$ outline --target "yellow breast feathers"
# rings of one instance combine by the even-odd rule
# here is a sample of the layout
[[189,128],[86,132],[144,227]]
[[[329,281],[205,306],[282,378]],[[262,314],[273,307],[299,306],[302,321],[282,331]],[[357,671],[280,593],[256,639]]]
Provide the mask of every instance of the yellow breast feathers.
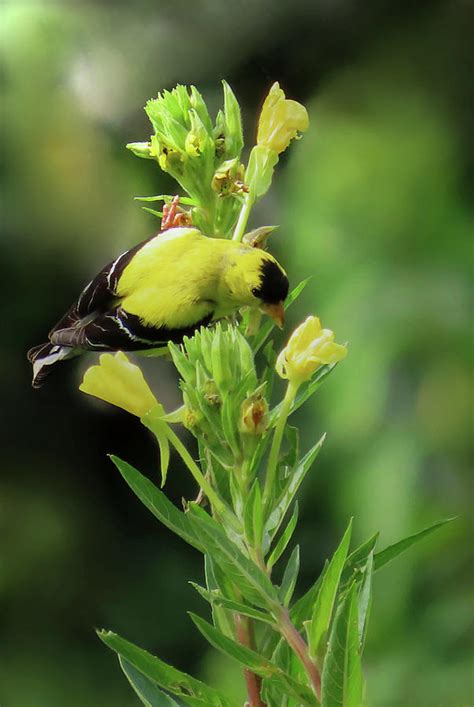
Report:
[[215,309],[214,299],[220,274],[221,250],[218,246],[218,239],[208,239],[195,229],[189,228],[173,228],[169,232],[158,235],[141,248],[126,267],[118,282],[117,293],[121,300],[121,305],[126,311],[139,317],[143,324],[156,327],[164,326],[170,329],[177,329],[192,325],[202,319]]

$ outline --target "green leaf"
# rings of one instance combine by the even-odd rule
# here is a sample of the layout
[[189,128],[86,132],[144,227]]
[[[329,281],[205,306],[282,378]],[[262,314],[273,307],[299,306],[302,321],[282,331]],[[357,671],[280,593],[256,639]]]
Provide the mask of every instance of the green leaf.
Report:
[[244,528],[246,538],[250,545],[260,547],[263,534],[263,514],[261,494],[260,484],[257,478],[251,488],[250,492],[245,500],[244,509]]
[[299,512],[298,502],[296,502],[293,509],[292,515],[286,527],[275,546],[270,555],[267,562],[267,566],[269,570],[275,565],[285,550],[293,534],[297,523]]
[[379,535],[378,531],[366,541],[349,554],[344,567],[341,579],[341,585],[348,583],[363,571],[366,565],[369,555],[374,551]]
[[164,689],[179,697],[185,698],[188,704],[211,707],[229,707],[229,701],[216,690],[208,686],[204,683],[173,667],[168,665],[158,658],[116,634],[108,631],[99,631],[98,636],[107,646],[113,650],[140,672]]
[[224,399],[221,406],[221,424],[226,440],[236,458],[240,455],[240,442],[237,430],[236,417],[236,408],[233,396],[227,395]]
[[359,589],[358,606],[358,619],[359,641],[362,653],[365,642],[372,599],[373,558],[373,550],[368,556],[366,565],[364,569],[364,577]]
[[119,656],[119,663],[130,684],[142,702],[147,707],[179,707],[178,703],[169,696],[162,692],[156,684],[150,680],[126,660]]
[[323,578],[327,569],[329,562],[326,560],[323,571],[316,581],[298,601],[297,600],[290,610],[290,617],[293,624],[300,630],[303,626],[304,622],[310,619],[313,611],[314,604],[316,601]]
[[269,707],[273,706],[277,707],[318,707],[320,704],[313,692],[310,688],[296,680],[286,672],[282,671],[273,676],[262,680],[262,696],[265,703]]
[[[193,582],[189,582],[203,598],[211,604],[211,606],[218,605],[230,611],[241,614],[260,621],[273,625],[275,623],[271,615],[263,612],[240,602],[224,597],[218,590],[210,591]],[[223,634],[230,636],[227,632],[220,629]]]
[[209,643],[226,655],[236,660],[256,674],[263,677],[271,675],[275,669],[271,662],[256,652],[240,644],[224,635],[214,627],[202,618],[190,612],[188,612],[196,626]]
[[312,618],[310,624],[306,627],[308,636],[310,653],[314,657],[318,655],[320,646],[329,628],[341,576],[342,572],[349,548],[352,530],[352,519],[341,541],[341,542],[325,570],[319,592],[313,609]]
[[299,571],[300,560],[299,547],[297,544],[291,554],[284,572],[281,584],[279,590],[279,597],[282,604],[287,607],[291,600],[296,583]]
[[[276,324],[271,319],[260,327],[259,331],[254,340],[252,346],[254,353],[256,354],[264,344]],[[292,303],[297,299],[308,283],[311,278],[307,278],[299,283],[289,294],[286,299],[284,305],[285,312],[289,308]],[[273,412],[271,418],[273,421]]]
[[[222,571],[217,568],[208,554],[205,554],[205,574],[207,589],[211,594],[216,593],[221,594],[227,590],[226,582],[226,578],[222,575]],[[216,604],[211,604],[213,623],[220,631],[231,638],[234,634],[234,622],[232,616],[222,607]],[[223,576],[218,579],[219,574]]]
[[452,522],[458,518],[456,517],[452,517],[447,519],[441,520],[426,528],[396,543],[389,546],[382,551],[374,555],[374,565],[375,571],[388,563],[425,537],[447,524]]
[[292,469],[297,464],[300,452],[299,439],[299,431],[296,427],[288,425],[285,426],[284,437],[286,450],[284,454],[281,458],[281,464]]
[[[134,201],[135,200],[146,202],[150,202],[163,201],[167,203],[171,202],[174,196],[168,195],[156,195],[154,196],[145,196],[147,197],[138,196],[134,197]],[[190,205],[194,206],[197,205],[195,200],[187,197],[180,196],[179,199],[180,204]]]
[[360,707],[362,702],[362,694],[363,682],[359,646],[357,596],[355,582],[338,608],[332,627],[322,673],[321,707]]
[[224,92],[224,112],[225,144],[225,152],[226,158],[240,157],[243,146],[243,137],[241,119],[240,106],[232,90],[226,81],[222,81]]
[[189,514],[192,518],[202,543],[215,563],[219,565],[230,581],[237,586],[247,600],[261,607],[272,609],[278,600],[276,591],[268,577],[257,565],[244,555],[241,549],[232,541],[228,537],[217,522],[209,517],[208,519],[197,515],[195,508],[191,507]]
[[308,680],[303,666],[300,660],[282,637],[272,653],[271,662],[279,666],[281,670],[298,684],[305,684],[305,692],[300,694],[300,699],[295,701],[294,695],[290,695],[286,692],[281,693],[281,683],[273,681],[272,679],[264,679],[262,686],[262,693],[269,705],[287,705],[293,707],[301,707],[301,705],[320,705],[312,689],[306,686]]
[[302,458],[296,468],[290,475],[287,483],[272,511],[265,526],[265,531],[273,539],[280,526],[286,513],[307,473],[317,456],[325,439],[325,435],[323,435],[313,448]]
[[131,465],[115,456],[111,455],[111,459],[118,469],[127,483],[142,502],[162,523],[192,546],[204,553],[203,546],[188,515],[178,510],[154,484]]
[[244,646],[225,636],[202,618],[190,613],[191,618],[199,630],[209,643],[226,655],[236,660],[257,675],[263,678],[269,678],[280,685],[282,689],[287,691],[283,694],[291,694],[299,700],[301,705],[315,705],[309,690],[306,686],[299,684],[270,661],[255,651]]
[[142,207],[142,211],[143,210],[148,213],[159,218],[161,218],[163,217],[163,213],[162,211],[158,211],[148,207]]

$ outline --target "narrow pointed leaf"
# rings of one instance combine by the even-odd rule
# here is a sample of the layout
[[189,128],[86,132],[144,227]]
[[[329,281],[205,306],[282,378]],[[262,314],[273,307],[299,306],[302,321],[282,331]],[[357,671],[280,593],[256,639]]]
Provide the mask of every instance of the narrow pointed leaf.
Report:
[[[145,196],[147,197],[137,196],[133,199],[139,201],[148,202],[163,201],[169,203],[172,201],[173,197],[169,195],[158,195],[154,196]],[[190,205],[196,206],[195,200],[187,197],[180,196],[179,200],[181,204]]]
[[355,582],[338,609],[332,627],[322,673],[321,707],[361,707],[363,682],[359,646],[357,596]]
[[192,620],[198,629],[210,644],[228,656],[234,659],[257,674],[263,677],[271,675],[275,669],[271,662],[256,652],[240,644],[224,635],[214,627],[202,618],[190,612],[188,612]]
[[341,541],[341,542],[329,563],[324,574],[321,585],[313,610],[311,622],[307,628],[309,643],[310,653],[314,656],[318,655],[320,645],[326,634],[329,628],[342,572],[349,548],[352,529],[352,519]]
[[369,556],[374,550],[380,534],[377,532],[368,540],[359,546],[352,552],[348,556],[343,571],[341,579],[341,584],[345,584],[352,581],[352,579],[357,579],[357,576],[364,570]]
[[151,214],[159,218],[161,218],[163,217],[163,213],[160,211],[158,211],[148,207],[142,207],[142,210]]
[[[230,614],[223,607],[216,604],[211,604],[213,623],[220,631],[231,638],[234,634],[234,623]],[[207,589],[211,595],[215,592],[222,594],[221,584],[218,580],[217,576],[219,573],[214,564],[211,557],[206,554],[205,557],[205,574]]]
[[119,663],[130,684],[143,704],[147,707],[179,707],[178,703],[160,689],[154,682],[149,679],[126,660],[119,656]]
[[291,600],[296,583],[299,571],[300,560],[299,547],[297,544],[292,552],[286,567],[279,590],[279,597],[282,604],[286,607],[288,606]]
[[301,685],[277,667],[270,661],[255,651],[244,646],[226,637],[202,618],[190,613],[191,618],[199,630],[209,643],[229,657],[234,659],[257,675],[263,678],[269,678],[278,683],[286,693],[294,696],[303,705],[310,705],[317,704],[312,699],[311,692],[305,685]]
[[177,509],[168,499],[154,484],[131,465],[115,456],[111,456],[111,459],[117,467],[125,480],[130,487],[142,502],[153,514],[157,518],[167,527],[191,545],[201,551],[203,551],[203,547],[195,530],[187,515]]
[[258,479],[256,479],[245,501],[244,508],[244,525],[245,535],[249,543],[254,546],[260,546],[263,533],[263,515],[261,495],[260,485]]
[[373,550],[369,555],[364,571],[364,577],[359,589],[358,606],[358,617],[359,641],[362,653],[365,642],[372,599],[373,556]]
[[[260,621],[274,625],[274,621],[271,615],[242,603],[225,597],[221,593],[216,590],[212,591],[207,590],[194,582],[189,582],[202,597],[212,605],[210,606],[218,605],[230,611],[241,614]],[[226,632],[221,632],[228,636]]]
[[376,571],[386,564],[394,559],[420,540],[434,532],[445,525],[453,521],[457,518],[455,517],[450,518],[439,521],[428,527],[396,543],[389,546],[380,552],[375,554],[374,559],[374,565]]
[[268,558],[267,565],[270,570],[273,567],[279,559],[285,550],[293,534],[297,523],[299,511],[298,503],[296,502],[294,506],[292,515],[286,527]]
[[329,562],[326,560],[322,573],[315,582],[300,599],[298,599],[290,610],[290,617],[293,624],[300,630],[302,629],[304,622],[308,621],[311,617],[313,612],[313,608],[317,598],[323,578],[327,569]]
[[239,157],[243,147],[243,137],[241,121],[240,106],[232,90],[226,81],[223,81],[224,97],[224,111],[225,141],[226,157],[229,158]]
[[183,672],[165,663],[161,660],[116,634],[108,631],[101,631],[97,634],[102,641],[140,672],[161,687],[176,696],[185,698],[189,704],[211,707],[229,707],[229,701],[213,688]]
[[261,607],[272,608],[278,600],[276,591],[268,577],[256,564],[246,557],[238,546],[230,540],[219,524],[214,519],[202,517],[192,506],[189,512],[202,543],[213,560],[239,589],[247,600]]
[[275,505],[265,526],[265,532],[269,534],[272,539],[277,532],[289,507],[293,500],[301,484],[316,458],[321,448],[325,438],[324,434],[313,448],[303,457],[295,469],[291,474],[284,489]]

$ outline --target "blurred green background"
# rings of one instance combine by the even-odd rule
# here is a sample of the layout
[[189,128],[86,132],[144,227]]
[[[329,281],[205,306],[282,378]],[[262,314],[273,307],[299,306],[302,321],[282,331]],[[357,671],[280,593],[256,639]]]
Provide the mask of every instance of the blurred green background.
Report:
[[[469,633],[472,628],[470,440],[470,338],[469,271],[473,217],[468,200],[474,177],[472,142],[472,3],[466,2],[327,0],[202,0],[198,2],[5,2],[2,9],[1,75],[3,143],[1,269],[2,470],[0,476],[0,704],[4,707],[129,707],[138,704],[112,656],[94,636],[94,627],[109,627],[186,670],[242,695],[239,669],[207,649],[184,610],[207,611],[186,580],[202,578],[201,558],[156,523],[123,483],[105,455],[113,451],[156,478],[156,448],[145,430],[131,417],[86,399],[76,389],[84,368],[95,359],[63,366],[41,391],[32,391],[25,351],[41,340],[85,284],[107,260],[151,234],[158,224],[132,197],[174,189],[153,163],[136,158],[123,148],[127,141],[146,139],[151,133],[142,107],[148,98],[178,82],[196,84],[214,111],[221,101],[220,78],[228,79],[242,104],[248,142],[253,141],[257,109],[271,82],[278,79],[289,95],[308,105],[312,129],[282,157],[273,190],[253,213],[253,225],[281,223],[272,247],[294,282],[311,275],[312,281],[289,318],[287,330],[313,312],[350,344],[350,355],[299,418],[307,446],[327,430],[326,446],[304,488],[302,521],[297,534],[303,557],[299,592],[311,584],[353,514],[357,541],[380,529],[382,546],[444,517],[459,515],[459,520],[376,576],[374,606],[365,663],[370,707],[457,707],[473,703]],[[159,397],[169,407],[178,401],[175,373],[166,361],[149,365]],[[196,489],[176,463],[167,490],[177,504]]]

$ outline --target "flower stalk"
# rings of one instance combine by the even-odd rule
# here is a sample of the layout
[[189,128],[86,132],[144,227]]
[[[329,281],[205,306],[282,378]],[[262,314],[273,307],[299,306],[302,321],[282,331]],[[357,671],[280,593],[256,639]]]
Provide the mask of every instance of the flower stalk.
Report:
[[232,239],[236,241],[241,242],[244,235],[246,231],[247,224],[252,207],[254,203],[254,199],[250,193],[246,193],[243,197],[243,203],[239,215],[232,237]]
[[268,508],[271,498],[275,483],[281,446],[286,426],[286,423],[299,388],[299,384],[291,381],[289,381],[281,406],[280,413],[275,426],[273,437],[268,460],[266,471],[265,485],[263,495],[263,505]]

